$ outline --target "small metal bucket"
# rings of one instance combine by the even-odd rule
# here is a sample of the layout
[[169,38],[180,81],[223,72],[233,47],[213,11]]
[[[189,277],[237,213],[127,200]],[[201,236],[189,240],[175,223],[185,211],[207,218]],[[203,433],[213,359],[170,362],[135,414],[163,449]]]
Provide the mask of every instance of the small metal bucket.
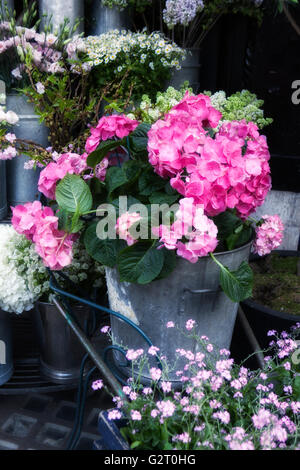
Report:
[[[24,169],[24,162],[31,160],[26,155],[20,155],[7,162],[7,197],[9,206],[14,206],[34,201],[38,196],[38,184],[40,169],[33,170],[28,170]],[[19,122],[12,127],[12,131],[18,138],[32,141],[45,147],[48,147],[48,128],[43,124],[39,122],[39,117],[35,114],[33,106],[27,100],[25,96],[14,94],[8,94],[6,101],[6,108],[15,112],[19,117]]]
[[99,35],[115,29],[121,30],[129,27],[129,18],[127,10],[119,11],[118,9],[114,8],[105,7],[101,6],[101,2],[94,1],[92,7],[91,20],[90,35]]
[[176,89],[180,89],[181,85],[186,81],[188,81],[191,88],[193,89],[194,93],[198,93],[200,88],[200,70],[201,66],[200,61],[200,49],[187,49],[186,59],[182,62],[180,70],[172,69],[172,75],[170,79],[165,86],[167,89],[170,85]]
[[[109,301],[111,309],[122,314],[137,324],[150,339],[154,345],[160,349],[160,354],[165,356],[171,366],[175,363],[179,364],[176,352],[177,347],[196,352],[200,351],[194,339],[187,338],[174,328],[166,328],[167,322],[173,321],[180,329],[184,331],[187,320],[192,319],[197,323],[197,334],[207,336],[209,340],[220,348],[229,349],[231,341],[238,308],[238,304],[231,301],[219,287],[219,268],[210,256],[205,256],[193,264],[182,258],[177,258],[177,266],[171,275],[165,279],[156,281],[146,285],[139,285],[120,281],[118,271],[114,268],[106,268],[106,273]],[[110,317],[114,344],[122,345],[130,349],[143,349],[147,351],[148,345],[137,332],[130,326],[114,317]],[[219,261],[232,270],[237,269],[241,263],[249,258],[251,241],[242,247],[231,251],[215,254]],[[131,368],[124,366],[124,357],[115,350],[114,357],[117,366],[127,376],[131,375]],[[171,370],[169,377],[174,382],[179,380]],[[143,376],[149,379],[149,374],[144,370]],[[196,292],[200,290],[209,290],[210,292],[202,293]]]
[[13,354],[12,337],[11,314],[7,313],[0,309],[0,386],[9,381],[13,373]]
[[[60,25],[64,22],[64,18],[68,18],[70,21],[70,26],[73,26],[77,19],[83,19],[84,15],[84,0],[61,0],[57,1],[51,0],[39,0],[39,11],[41,19],[41,29],[42,31],[46,22],[42,15],[51,16],[51,22],[53,26],[54,31],[58,30]],[[76,34],[82,33],[84,30],[84,25],[82,20],[79,26],[75,33]],[[100,0],[93,3],[100,3]]]
[[[41,302],[37,302],[33,314],[33,318],[40,350],[40,367],[41,373],[55,383],[69,383],[76,382],[80,376],[80,372],[81,362],[86,352],[66,321],[61,315],[53,304]],[[75,306],[72,310],[80,327],[84,329],[84,323],[89,319],[90,309],[84,306]]]

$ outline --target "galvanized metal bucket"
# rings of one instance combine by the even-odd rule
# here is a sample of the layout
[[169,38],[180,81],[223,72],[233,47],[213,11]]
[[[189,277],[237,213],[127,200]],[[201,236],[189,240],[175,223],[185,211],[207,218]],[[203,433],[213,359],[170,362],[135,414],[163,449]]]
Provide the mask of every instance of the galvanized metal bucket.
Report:
[[90,35],[99,35],[107,32],[111,30],[116,29],[120,30],[128,28],[130,23],[128,13],[126,10],[120,11],[118,9],[114,8],[105,7],[101,6],[100,0],[98,2],[94,1],[92,8],[91,18]]
[[6,3],[8,8],[11,12],[14,8],[14,0],[0,0],[0,4],[2,7],[5,6]]
[[[229,349],[231,341],[238,308],[238,304],[232,302],[219,287],[219,268],[211,257],[207,256],[199,259],[197,263],[193,264],[181,258],[177,258],[177,266],[171,275],[166,279],[153,282],[145,286],[120,282],[118,273],[115,268],[107,268],[106,273],[109,301],[111,309],[122,314],[136,323],[160,350],[160,354],[166,356],[168,363],[172,365],[176,360],[176,348],[182,348],[196,352],[198,349],[195,341],[185,337],[175,328],[166,328],[167,321],[173,321],[180,329],[184,330],[187,320],[192,319],[196,321],[199,336],[205,335],[220,348]],[[147,350],[147,344],[133,329],[124,322],[112,317],[111,321],[113,340],[114,344],[122,345],[131,349],[142,349]],[[251,242],[242,247],[228,252],[218,253],[214,256],[225,265],[234,270],[238,268],[242,261],[248,260],[250,252]],[[119,353],[115,352],[114,357],[116,363],[125,375],[131,375],[131,369],[121,366],[125,359]],[[179,380],[172,371],[169,376],[172,381]],[[201,293],[196,292],[205,289],[213,292]],[[146,379],[149,375],[144,371],[143,375]]]
[[[11,160],[7,161],[7,198],[9,207],[34,201],[38,195],[38,182],[40,171],[39,169],[28,170],[24,169],[24,163],[30,159],[24,155],[20,155]],[[19,117],[19,121],[16,125],[12,127],[12,132],[19,138],[32,141],[45,147],[48,147],[48,128],[43,124],[39,123],[39,119],[34,110],[33,105],[28,102],[25,96],[14,94],[8,94],[6,102],[6,108],[15,112]]]
[[6,217],[7,213],[7,204],[6,183],[6,162],[4,161],[0,161],[0,220],[4,219]]
[[172,70],[172,75],[170,80],[166,83],[165,88],[171,86],[179,90],[181,86],[185,81],[188,81],[191,88],[193,89],[194,93],[198,93],[200,89],[200,66],[201,68],[200,59],[200,49],[187,49],[186,59],[182,62],[180,70]]
[[0,386],[9,381],[13,373],[13,354],[12,337],[11,314],[7,313],[0,309]]
[[[41,21],[41,30],[43,30],[46,20],[47,19],[42,17],[42,15],[47,15],[49,18],[51,15],[51,22],[53,26],[53,32],[57,31],[64,20],[64,18],[68,18],[70,20],[70,24],[72,27],[78,18],[83,20],[84,14],[84,0],[39,0],[39,10]],[[82,33],[84,30],[84,23],[82,20],[79,26],[75,33],[76,34]],[[99,2],[93,2],[96,3],[101,3]]]
[[[40,367],[41,373],[55,383],[70,383],[75,382],[79,379],[81,363],[82,359],[86,352],[85,350],[65,320],[53,304],[41,302],[37,302],[33,314],[33,319],[40,350]],[[77,321],[81,328],[84,328],[84,323],[89,317],[90,311],[89,307],[77,306],[71,311],[73,311]]]

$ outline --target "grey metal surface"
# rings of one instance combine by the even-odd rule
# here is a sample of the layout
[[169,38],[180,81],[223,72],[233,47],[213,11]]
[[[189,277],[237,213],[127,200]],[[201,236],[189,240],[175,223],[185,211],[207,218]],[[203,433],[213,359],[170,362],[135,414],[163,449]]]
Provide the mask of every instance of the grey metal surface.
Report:
[[[43,14],[52,15],[53,31],[56,31],[63,22],[65,17],[70,20],[70,24],[73,26],[76,20],[84,17],[84,0],[39,0],[39,9],[41,21],[41,29],[42,31],[45,24],[45,19],[41,17]],[[84,23],[82,20],[79,27],[74,34],[78,34],[84,31]]]
[[[34,201],[38,195],[38,190],[37,186],[39,177],[40,169],[24,170],[24,163],[30,158],[24,155],[19,155],[13,159],[7,162],[7,198],[9,206],[15,206],[18,204],[23,204],[29,201]],[[48,128],[43,124],[39,123],[39,118],[34,112],[33,106],[27,101],[26,97],[15,94],[7,94],[6,105],[7,109],[15,112],[19,117],[19,122],[12,127],[12,131],[18,138],[32,141],[45,147],[48,147]]]
[[7,382],[11,377],[13,373],[13,350],[12,339],[11,316],[12,314],[5,312],[0,309],[0,386]]
[[[183,348],[194,352],[198,351],[195,341],[185,337],[175,328],[166,328],[167,321],[173,321],[179,328],[184,330],[187,319],[194,319],[197,323],[197,332],[200,336],[205,335],[220,348],[225,348],[229,349],[238,308],[238,304],[232,302],[219,288],[219,268],[209,256],[198,259],[197,263],[193,264],[181,258],[177,259],[177,266],[173,273],[166,279],[153,282],[145,286],[128,283],[120,283],[117,269],[106,268],[106,272],[109,300],[111,309],[120,313],[136,322],[139,326],[149,337],[155,346],[160,347],[160,354],[165,355],[172,365],[176,359],[176,348]],[[113,338],[115,344],[123,345],[131,349],[147,348],[147,344],[126,324],[112,317],[111,321]],[[225,265],[232,269],[237,269],[241,262],[248,259],[250,252],[251,242],[243,247],[229,252],[215,254],[217,258]],[[215,292],[194,293],[190,291],[211,290]],[[115,356],[121,362],[125,361],[116,351]],[[171,372],[170,378],[176,382],[176,376]]]
[[14,8],[14,0],[0,0],[0,5],[3,6],[5,5],[6,2],[9,10],[13,10]]
[[[68,383],[78,379],[80,375],[80,368],[82,359],[86,352],[69,325],[58,311],[55,305],[49,303],[37,302],[33,316],[34,325],[36,331],[40,349],[40,370],[43,375],[55,383]],[[90,309],[82,306],[76,306],[73,310],[79,325],[83,328],[85,320],[89,319]]]
[[4,161],[0,161],[0,220],[4,219],[6,217],[7,213],[7,201],[6,180],[6,162]]
[[109,30],[116,29],[120,30],[125,29],[129,27],[129,19],[128,15],[127,10],[119,11],[115,8],[103,7],[102,8],[100,0],[98,1],[94,1],[92,7],[91,19],[90,34],[93,35],[99,35],[108,32]]
[[200,59],[200,49],[187,49],[186,59],[182,62],[180,70],[172,69],[172,75],[170,80],[166,83],[165,88],[169,86],[179,89],[184,82],[188,81],[194,92],[195,93],[199,92],[200,86],[200,66],[201,68]]
[[271,215],[278,214],[281,218],[285,227],[283,243],[277,248],[280,250],[297,250],[299,241],[300,231],[300,193],[273,190],[269,192],[263,205],[258,208],[254,216],[255,218],[259,218],[263,215]]

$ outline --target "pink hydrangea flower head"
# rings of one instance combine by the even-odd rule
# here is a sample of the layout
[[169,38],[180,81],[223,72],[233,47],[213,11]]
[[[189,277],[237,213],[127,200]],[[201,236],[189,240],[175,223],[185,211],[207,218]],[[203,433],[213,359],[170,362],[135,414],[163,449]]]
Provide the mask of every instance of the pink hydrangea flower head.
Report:
[[269,254],[273,250],[279,247],[282,242],[283,238],[283,234],[284,228],[282,221],[278,215],[269,216],[267,215],[262,216],[263,222],[261,225],[256,228],[256,239],[253,245],[253,251],[259,255],[262,256]]
[[138,239],[134,238],[130,232],[131,227],[142,219],[139,213],[135,212],[129,213],[131,212],[126,212],[121,215],[117,220],[116,227],[115,225],[116,232],[119,236],[121,240],[122,239],[126,241],[129,246],[134,244],[137,240]]

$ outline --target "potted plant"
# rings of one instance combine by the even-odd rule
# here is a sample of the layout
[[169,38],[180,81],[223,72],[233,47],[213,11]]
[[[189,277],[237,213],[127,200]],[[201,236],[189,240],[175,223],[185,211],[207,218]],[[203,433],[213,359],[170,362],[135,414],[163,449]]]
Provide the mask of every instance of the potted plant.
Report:
[[[13,253],[11,257],[15,271],[26,291],[27,304],[22,303],[18,308],[14,305],[10,306],[10,311],[18,311],[33,309],[32,317],[36,335],[40,350],[40,372],[51,381],[57,383],[67,383],[76,381],[80,374],[81,363],[85,350],[51,301],[50,277],[47,267],[54,269],[64,268],[56,279],[60,288],[75,294],[79,292],[96,300],[100,298],[103,303],[104,269],[100,264],[91,259],[80,242],[73,237],[66,241],[64,247],[72,247],[73,256],[71,264],[70,252],[61,255],[59,251],[59,244],[64,242],[60,240],[55,247],[53,243],[54,234],[58,237],[63,233],[57,229],[57,219],[50,208],[43,211],[41,203],[38,201],[14,208],[12,220],[13,225],[27,223],[27,229],[22,236],[11,227],[14,236],[13,243]],[[75,303],[71,305],[71,313],[86,334],[92,334],[91,328],[92,318],[90,309]],[[53,230],[52,240],[50,231],[43,232],[44,241],[37,250],[32,241],[33,230],[41,230],[38,221],[38,217],[44,217]],[[14,296],[16,291],[24,297],[22,290],[16,285],[15,289],[9,295]],[[43,264],[40,253],[47,257],[48,267]],[[0,301],[8,295],[9,287],[0,296]],[[31,216],[35,215],[35,226],[30,218],[29,208],[31,212]],[[4,283],[7,272],[3,271]],[[7,309],[4,299],[2,308]]]
[[[275,346],[272,355],[265,356],[265,366],[252,372],[244,366],[234,363],[229,351],[216,347],[205,337],[198,337],[195,321],[190,319],[186,326],[185,331],[181,331],[183,337],[192,336],[197,342],[199,352],[194,352],[178,346],[177,354],[181,365],[169,364],[160,369],[151,366],[152,357],[161,355],[159,348],[152,347],[147,350],[128,350],[126,355],[135,370],[142,370],[146,363],[152,377],[151,383],[145,387],[141,383],[141,375],[132,374],[129,381],[123,388],[123,398],[119,396],[113,398],[116,407],[99,414],[99,430],[107,450],[149,450],[153,451],[182,450],[244,450],[299,449],[299,358],[298,339],[300,333],[299,324],[292,330],[284,335],[278,336],[271,332]],[[174,389],[167,373],[174,366],[183,385],[180,391]],[[103,388],[103,380],[96,380],[92,386],[95,390]],[[178,326],[172,325],[171,332],[175,330]]]
[[181,68],[173,69],[171,80],[166,82],[166,86],[171,85],[178,89],[184,81],[188,80],[193,88],[194,92],[199,92],[200,68],[200,48],[206,36],[219,20],[223,16],[230,13],[244,15],[256,18],[260,21],[262,17],[263,11],[261,5],[263,1],[255,2],[248,0],[235,1],[234,3],[222,0],[217,0],[206,2],[199,0],[192,2],[185,0],[179,2],[175,0],[157,1],[159,0],[105,0],[105,4],[114,9],[115,12],[125,7],[128,9],[133,28],[136,30],[144,26],[148,32],[159,31],[167,36],[174,41],[186,51],[186,58],[183,62]]
[[[55,238],[58,254],[66,263],[70,262],[73,233],[81,233],[87,251],[93,258],[107,267],[108,294],[111,308],[130,318],[170,357],[175,354],[175,347],[163,325],[167,314],[180,323],[185,323],[189,315],[199,315],[201,333],[211,337],[220,347],[229,347],[239,301],[251,296],[253,275],[247,263],[253,238],[252,219],[248,217],[263,201],[270,188],[269,153],[265,138],[259,134],[257,125],[243,121],[226,122],[216,131],[221,115],[212,105],[209,97],[205,95],[190,96],[187,92],[183,99],[163,117],[150,126],[120,114],[102,117],[86,142],[86,153],[82,155],[64,154],[42,171],[39,183],[39,190],[59,208],[61,235],[57,235],[52,227],[50,236]],[[140,347],[138,338],[134,338],[131,330],[113,320],[112,325],[116,341],[136,348]],[[282,237],[282,226],[279,219],[275,217],[274,230],[262,241],[271,249],[279,245]],[[34,232],[33,239],[37,249],[48,266],[50,260],[40,247],[43,242],[43,226],[50,228],[42,216],[40,231]],[[18,220],[14,225],[18,232],[24,233],[23,224]],[[97,214],[100,219],[95,222],[85,218]],[[60,269],[55,263],[51,268]],[[153,330],[153,321],[158,325]]]
[[266,347],[266,335],[269,330],[275,330],[279,332],[288,330],[293,324],[300,321],[299,289],[299,252],[295,251],[281,250],[277,250],[259,260],[256,256],[252,258],[251,264],[254,271],[254,286],[252,298],[243,301],[242,307],[261,347]]

